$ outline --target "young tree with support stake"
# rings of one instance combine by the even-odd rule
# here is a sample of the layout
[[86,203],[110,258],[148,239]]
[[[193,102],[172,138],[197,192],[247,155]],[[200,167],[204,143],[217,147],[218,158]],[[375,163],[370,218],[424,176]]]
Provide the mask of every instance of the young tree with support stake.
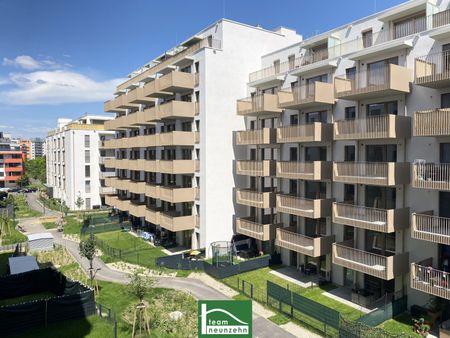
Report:
[[80,217],[81,209],[82,208],[84,204],[84,200],[81,196],[81,194],[82,193],[78,192],[78,196],[75,202],[75,204],[78,210],[78,216],[77,214],[78,221],[80,221]]
[[145,296],[153,285],[155,280],[147,276],[143,275],[144,270],[140,269],[136,269],[130,279],[128,286],[128,292],[132,295],[139,299],[139,303],[136,306],[134,311],[132,337],[135,337],[136,331],[136,321],[139,328],[139,335],[142,336],[142,329],[146,330],[148,335],[150,335],[150,325],[148,316],[147,311],[147,305],[144,301]]
[[[95,256],[96,248],[96,244],[94,235],[91,232],[90,237],[86,239],[81,241],[79,247],[81,256],[87,258],[89,261],[89,275],[90,279],[91,287],[94,287],[94,281],[95,275],[97,271],[98,270],[94,271],[93,264],[93,260]],[[95,289],[98,293],[98,288],[96,284]]]

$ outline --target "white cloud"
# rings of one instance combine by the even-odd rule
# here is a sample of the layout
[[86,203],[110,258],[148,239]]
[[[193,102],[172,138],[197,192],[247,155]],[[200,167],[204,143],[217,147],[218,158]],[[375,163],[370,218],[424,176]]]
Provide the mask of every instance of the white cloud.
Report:
[[67,103],[94,102],[103,101],[112,95],[116,86],[125,79],[114,79],[103,81],[97,81],[85,75],[73,71],[61,70],[41,70],[28,73],[13,73],[9,75],[9,81],[16,87],[9,90],[0,92],[0,102],[12,105],[60,104]]
[[1,77],[0,78],[0,87],[1,85],[5,85],[9,83],[10,83],[9,79]]
[[43,67],[43,64],[37,60],[36,61],[33,57],[26,55],[20,55],[13,59],[3,58],[3,63],[1,63],[5,66],[13,66],[21,68],[28,70],[34,70],[39,69]]

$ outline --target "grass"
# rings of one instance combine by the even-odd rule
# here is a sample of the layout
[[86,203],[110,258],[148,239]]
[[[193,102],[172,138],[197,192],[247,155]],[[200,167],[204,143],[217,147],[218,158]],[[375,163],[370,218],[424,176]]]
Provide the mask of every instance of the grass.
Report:
[[[126,232],[118,231],[111,231],[113,232],[108,232],[96,234],[96,237],[112,248],[121,250],[121,257],[116,257],[108,256],[106,252],[103,250],[102,260],[106,263],[122,261],[147,267],[153,269],[161,269],[156,266],[156,257],[167,256],[161,249],[152,246],[142,239],[134,236]],[[102,249],[100,244],[99,247]]]
[[18,194],[14,196],[15,210],[15,217],[18,218],[38,217],[42,215],[42,213],[38,211],[31,209],[28,204],[24,195],[22,194]]
[[57,227],[57,224],[54,222],[45,222],[41,224],[46,228],[44,229],[53,229]]
[[22,296],[13,298],[9,298],[0,300],[0,306],[16,304],[37,300],[41,300],[51,298],[57,295],[49,291],[45,291],[45,292],[36,293]]
[[278,325],[282,325],[287,324],[290,320],[290,318],[279,313],[276,314],[268,318],[269,320]]
[[237,275],[226,278],[221,281],[235,288],[237,287],[238,280],[244,280],[252,284],[254,288],[253,291],[261,295],[260,300],[265,301],[265,297],[267,290],[267,281],[270,281],[312,300],[340,312],[343,317],[347,319],[353,320],[357,319],[363,315],[361,311],[323,295],[324,292],[329,291],[335,288],[335,285],[329,284],[319,287],[304,288],[294,283],[285,280],[269,272],[276,269],[278,267],[268,267],[260,269],[254,270]]
[[7,230],[3,231],[0,242],[1,245],[6,245],[20,243],[27,241],[27,237],[19,231],[16,228],[17,222],[9,221],[7,226]]
[[8,275],[7,274],[7,269],[8,259],[13,253],[13,251],[8,251],[10,252],[1,252],[0,255],[0,277]]
[[413,324],[411,315],[408,313],[404,313],[394,318],[389,320],[388,320],[377,326],[377,327],[389,332],[392,334],[396,334],[398,335],[403,333],[408,335],[410,337],[415,337],[419,338],[421,336],[413,331]]
[[64,226],[63,234],[80,234],[81,229],[82,225],[82,222],[77,221],[77,217],[75,216],[67,216],[69,217],[65,217],[66,223]]

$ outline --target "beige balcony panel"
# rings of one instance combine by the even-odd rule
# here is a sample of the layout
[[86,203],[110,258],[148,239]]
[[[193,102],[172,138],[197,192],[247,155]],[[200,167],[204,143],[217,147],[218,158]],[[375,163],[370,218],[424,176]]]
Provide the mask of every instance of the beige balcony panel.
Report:
[[139,104],[129,102],[129,101],[126,94],[123,94],[118,96],[112,100],[106,102],[109,102],[110,106],[104,108],[109,108],[109,109],[104,111],[114,111],[117,109],[129,109],[138,108]]
[[168,187],[165,187],[161,186],[159,190],[159,197],[161,200],[166,201],[172,203],[191,202],[195,200],[195,188]]
[[173,93],[166,91],[162,91],[159,89],[159,85],[158,78],[154,80],[149,82],[144,86],[144,95],[153,98],[166,98],[174,95],[173,94]]
[[106,197],[105,195],[105,203],[122,211],[129,211],[130,207],[130,201],[128,200],[122,200],[120,199],[116,196],[107,195]]
[[391,233],[409,227],[409,208],[385,209],[372,208],[342,203],[338,203],[334,202],[332,209],[332,218],[334,223],[337,223],[374,231],[386,233]]
[[116,176],[116,172],[114,171],[100,171],[99,174],[100,179],[104,179],[112,177],[115,177]]
[[254,238],[258,240],[265,241],[271,240],[275,238],[275,230],[278,225],[267,224],[263,224],[255,222],[249,219],[243,218],[236,218],[236,232]]
[[146,197],[150,197],[155,199],[159,199],[160,197],[160,186],[158,185],[151,184],[147,183],[145,187],[145,195]]
[[419,111],[414,113],[414,117],[413,136],[437,137],[442,136],[446,136],[450,135],[450,108],[444,108],[442,109],[438,109],[423,111]]
[[450,163],[413,163],[413,169],[412,186],[415,188],[427,189],[445,191],[450,191]]
[[121,130],[129,128],[136,128],[142,125],[153,124],[148,121],[148,114],[144,111],[134,112],[127,115],[120,116],[113,120],[105,122],[105,129],[110,130]]
[[291,161],[277,161],[276,165],[277,167],[277,177],[293,179],[300,179],[307,180],[320,181],[331,180],[332,176],[332,162],[324,161],[303,162]]
[[118,160],[114,159],[106,159],[104,162],[105,167],[108,168],[116,168],[116,161]]
[[411,217],[411,237],[420,240],[428,241],[432,242],[446,245],[450,245],[450,218],[436,216],[427,214],[423,214],[413,213]]
[[272,192],[259,192],[247,189],[236,189],[236,202],[239,204],[244,205],[261,208],[271,208],[275,207],[275,194]]
[[145,210],[145,220],[156,225],[159,225],[160,223],[160,215],[161,215],[160,211],[155,209],[151,209],[147,207]]
[[346,243],[333,243],[332,258],[332,263],[356,271],[386,280],[391,280],[408,272],[409,268],[409,252],[388,256],[384,256],[361,250],[353,248]]
[[407,184],[410,182],[410,163],[379,162],[333,162],[333,181],[337,182],[353,184],[362,184],[382,186],[393,186]]
[[347,140],[370,139],[387,139],[410,138],[411,122],[411,118],[406,116],[400,116],[389,114],[386,115],[360,118],[352,120],[346,120],[336,121],[334,125],[334,140]]
[[275,144],[275,136],[276,132],[275,129],[269,128],[265,128],[257,130],[236,131],[236,145],[254,145],[259,144],[263,145],[270,144]]
[[149,121],[158,121],[166,119],[190,119],[195,117],[196,113],[196,106],[195,102],[175,101],[171,101],[145,110],[147,113],[147,117]]
[[130,180],[129,185],[129,191],[135,194],[145,194],[146,188],[146,182],[142,181],[136,181]]
[[112,187],[100,187],[100,190],[99,191],[101,195],[111,195],[116,193],[116,190]]
[[196,169],[196,161],[194,160],[162,160],[158,161],[159,172],[163,173],[172,174],[191,174],[195,173]]
[[430,54],[425,56],[421,57],[415,59],[415,84],[431,88],[445,88],[450,86],[450,70],[449,66],[448,61],[450,55],[448,51],[444,51],[436,53]]
[[193,146],[195,143],[195,132],[187,131],[174,131],[170,132],[164,133],[159,134],[159,146]]
[[310,199],[287,195],[277,194],[276,197],[276,207],[278,212],[310,218],[316,219],[318,218],[331,216],[331,206],[334,199]]
[[144,166],[142,170],[143,170],[147,172],[159,172],[159,161],[155,160],[146,160]]
[[334,81],[335,87],[335,94],[336,98],[350,100],[360,100],[391,95],[395,95],[410,92],[410,83],[412,80],[412,70],[405,67],[392,64],[390,64],[382,69],[375,70],[371,72],[363,71],[356,71],[356,80],[350,80],[343,78],[335,77]]
[[241,160],[237,160],[236,163],[236,171],[238,175],[257,176],[262,176],[266,177],[275,176],[276,170],[276,162],[273,160],[253,161]]
[[310,124],[294,126],[290,126],[277,128],[277,143],[288,143],[311,142],[329,142],[333,140],[333,124],[323,123],[319,122],[315,122]]
[[124,108],[118,108],[117,103],[114,98],[110,100],[104,102],[104,111],[106,112],[110,112],[114,113],[119,112],[124,112],[127,110]]
[[128,191],[129,189],[129,184],[130,180],[126,179],[122,179],[115,177],[116,178],[111,178],[105,181],[106,185],[110,186],[116,189],[121,190]]
[[193,73],[189,73],[176,71],[173,71],[163,76],[158,79],[158,86],[160,91],[169,92],[177,92],[194,89],[195,85],[195,76]]
[[260,95],[256,95],[252,97],[241,99],[237,101],[237,114],[243,116],[255,116],[261,114],[278,114],[282,113],[282,109],[278,108],[278,96],[274,94],[262,94]]
[[160,226],[170,231],[174,232],[188,230],[194,230],[196,225],[196,219],[195,215],[183,216],[172,216],[165,213],[161,212],[160,217]]
[[332,83],[316,82],[314,84],[294,87],[292,91],[278,91],[279,107],[285,109],[301,109],[332,104],[335,104],[334,93],[334,87]]
[[134,216],[137,217],[145,217],[146,215],[146,208],[145,204],[139,204],[130,203],[129,206],[129,213]]
[[412,289],[418,290],[431,295],[449,300],[450,300],[450,289],[449,287],[450,273],[432,268],[431,266],[426,264],[428,260],[431,264],[431,259],[426,260],[426,261],[418,263],[411,263],[410,278],[410,285]]
[[276,236],[275,245],[290,250],[312,257],[319,257],[331,253],[332,244],[335,240],[335,235],[316,237],[315,238],[306,236],[295,232],[295,228],[292,227],[288,228],[276,228]]
[[129,103],[142,104],[146,104],[150,102],[154,102],[155,100],[154,98],[150,98],[146,96],[144,92],[144,88],[135,88],[127,93],[124,100]]

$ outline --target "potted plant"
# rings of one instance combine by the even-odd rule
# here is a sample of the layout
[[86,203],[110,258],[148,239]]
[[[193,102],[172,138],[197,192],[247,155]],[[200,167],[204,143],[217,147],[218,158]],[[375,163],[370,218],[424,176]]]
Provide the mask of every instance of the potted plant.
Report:
[[430,327],[429,325],[425,323],[425,319],[423,317],[418,319],[413,319],[413,328],[414,332],[423,336],[427,336],[430,329]]

